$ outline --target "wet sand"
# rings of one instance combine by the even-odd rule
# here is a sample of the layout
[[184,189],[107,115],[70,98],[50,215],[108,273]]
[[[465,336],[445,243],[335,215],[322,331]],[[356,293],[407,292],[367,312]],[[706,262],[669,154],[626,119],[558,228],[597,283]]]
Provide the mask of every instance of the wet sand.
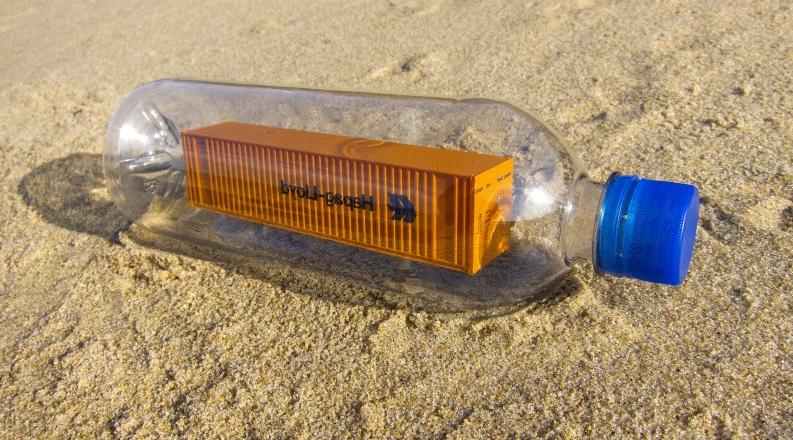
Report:
[[[781,438],[793,436],[793,298],[793,37],[793,7],[776,1],[576,2],[420,1],[237,4],[145,1],[89,4],[10,1],[0,6],[0,148],[4,164],[0,170],[0,435],[5,438],[99,437],[406,438],[496,438],[505,436],[554,438],[661,437],[696,438]],[[500,314],[434,313],[413,309],[409,302],[365,292],[315,288],[322,280],[298,279],[288,269],[162,239],[129,225],[107,198],[100,165],[105,123],[123,95],[142,82],[173,76],[410,94],[477,96],[509,101],[554,126],[601,180],[613,170],[698,184],[703,197],[695,257],[688,280],[679,289],[598,276],[584,264],[546,295]]]

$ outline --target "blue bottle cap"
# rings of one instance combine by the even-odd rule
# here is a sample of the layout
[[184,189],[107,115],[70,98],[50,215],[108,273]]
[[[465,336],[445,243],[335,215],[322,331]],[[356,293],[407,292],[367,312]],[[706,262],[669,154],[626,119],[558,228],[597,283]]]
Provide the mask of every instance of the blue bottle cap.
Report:
[[696,186],[672,182],[650,180],[634,176],[614,174],[607,182],[600,208],[595,255],[595,265],[598,270],[614,275],[633,278],[662,284],[679,285],[685,279],[693,251],[696,232],[699,203],[699,195]]

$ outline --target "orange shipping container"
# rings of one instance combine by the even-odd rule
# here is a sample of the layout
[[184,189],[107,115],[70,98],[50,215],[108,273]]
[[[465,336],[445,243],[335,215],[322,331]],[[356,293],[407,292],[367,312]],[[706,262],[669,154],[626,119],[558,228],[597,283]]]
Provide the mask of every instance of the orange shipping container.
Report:
[[233,122],[220,123],[182,132],[188,198],[192,206],[268,225],[462,271],[473,274],[508,248],[509,228],[507,221],[512,200],[513,158],[421,146]]

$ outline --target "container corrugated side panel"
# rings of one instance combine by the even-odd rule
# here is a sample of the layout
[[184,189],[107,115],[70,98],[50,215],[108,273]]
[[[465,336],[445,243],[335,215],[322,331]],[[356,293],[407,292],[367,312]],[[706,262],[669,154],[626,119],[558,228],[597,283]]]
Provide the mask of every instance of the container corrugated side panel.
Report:
[[[192,206],[264,224],[465,271],[472,262],[470,244],[473,209],[471,179],[344,158],[293,151],[261,145],[246,144],[183,133],[187,194]],[[291,184],[315,186],[321,191],[353,195],[367,194],[374,197],[374,210],[352,209],[339,205],[326,206],[323,199],[296,198],[281,193],[280,184],[282,180]],[[388,193],[406,195],[414,204],[417,219],[412,223],[391,219],[392,213],[388,208]]]

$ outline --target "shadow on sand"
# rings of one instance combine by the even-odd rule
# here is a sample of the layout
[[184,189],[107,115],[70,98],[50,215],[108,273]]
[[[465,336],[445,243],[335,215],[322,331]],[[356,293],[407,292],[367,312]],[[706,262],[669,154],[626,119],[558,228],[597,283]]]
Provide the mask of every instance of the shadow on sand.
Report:
[[[95,235],[114,245],[120,245],[119,234],[124,233],[129,239],[142,246],[212,262],[231,272],[238,272],[289,290],[325,300],[369,307],[392,309],[402,308],[435,312],[459,312],[459,307],[451,307],[405,293],[392,292],[351,282],[347,285],[336,278],[327,283],[317,282],[318,278],[277,260],[269,261],[184,242],[159,235],[138,227],[129,229],[129,222],[106,196],[101,155],[77,153],[42,164],[26,175],[17,186],[21,198],[47,222],[73,231]],[[583,285],[569,273],[518,304],[476,311],[474,316],[483,318],[507,314],[520,310],[535,310],[553,305],[579,291]]]

